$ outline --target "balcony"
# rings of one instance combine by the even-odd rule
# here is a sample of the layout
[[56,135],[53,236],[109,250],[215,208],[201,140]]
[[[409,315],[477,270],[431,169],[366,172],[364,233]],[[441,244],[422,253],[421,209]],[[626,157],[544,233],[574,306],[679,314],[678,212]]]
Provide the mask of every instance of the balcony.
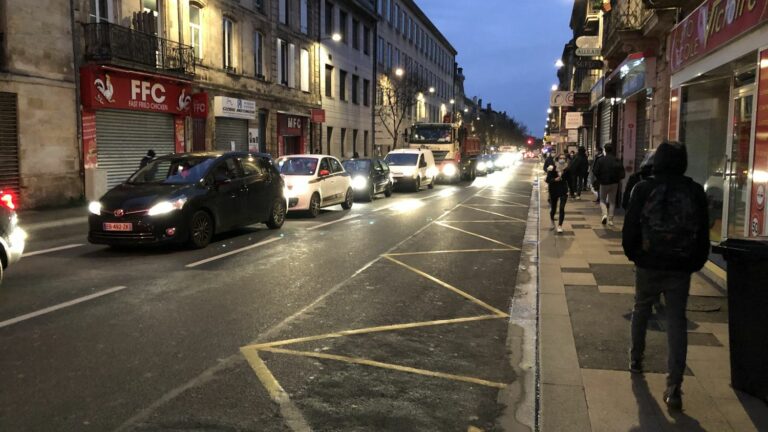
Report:
[[649,9],[661,9],[680,8],[684,10],[690,12],[703,1],[701,0],[643,0],[645,7]]
[[644,51],[643,40],[643,28],[646,22],[653,16],[653,12],[645,7],[642,0],[620,0],[607,16],[604,25],[603,56],[611,62],[620,62],[627,53],[637,51]]
[[189,77],[195,74],[195,57],[193,48],[179,43],[110,23],[102,23],[89,23],[84,25],[85,45],[85,59],[91,61],[102,63],[108,63],[143,69],[147,71]]

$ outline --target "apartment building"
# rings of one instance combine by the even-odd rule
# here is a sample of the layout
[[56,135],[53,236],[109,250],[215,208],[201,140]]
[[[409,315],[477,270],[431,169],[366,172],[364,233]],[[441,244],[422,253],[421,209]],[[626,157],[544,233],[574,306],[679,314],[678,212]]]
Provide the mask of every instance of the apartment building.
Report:
[[[454,98],[454,77],[456,50],[413,0],[378,0],[377,7],[378,22],[376,43],[377,85],[386,86],[389,81],[404,76],[416,76],[421,88],[416,93],[416,102],[411,108],[406,119],[407,125],[417,122],[442,122],[451,118],[446,116],[453,110],[450,103]],[[399,147],[405,142],[406,130],[396,132],[403,135],[395,140],[390,129],[384,126],[381,118],[377,118],[375,142],[379,153],[386,154],[396,142]]]
[[344,158],[350,158],[356,155],[363,157],[371,155],[373,147],[373,92],[374,88],[373,39],[377,21],[373,0],[322,0],[321,5],[320,21],[321,32],[320,55],[320,80],[322,84],[322,103],[325,114],[321,152]]

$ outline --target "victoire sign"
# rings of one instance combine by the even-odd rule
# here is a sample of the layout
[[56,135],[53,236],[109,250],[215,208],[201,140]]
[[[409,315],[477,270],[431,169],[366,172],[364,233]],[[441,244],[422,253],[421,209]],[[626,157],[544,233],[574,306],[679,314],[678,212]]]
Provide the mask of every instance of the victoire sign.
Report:
[[217,117],[225,117],[256,120],[256,102],[251,100],[247,100],[221,96],[214,96],[214,115]]

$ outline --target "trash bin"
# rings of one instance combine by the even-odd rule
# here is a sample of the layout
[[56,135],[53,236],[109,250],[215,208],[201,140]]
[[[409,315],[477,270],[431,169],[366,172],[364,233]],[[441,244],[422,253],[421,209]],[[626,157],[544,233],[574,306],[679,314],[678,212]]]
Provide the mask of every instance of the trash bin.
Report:
[[714,248],[714,252],[723,255],[727,263],[727,276],[731,377],[732,387],[768,402],[768,242],[734,239],[729,239]]

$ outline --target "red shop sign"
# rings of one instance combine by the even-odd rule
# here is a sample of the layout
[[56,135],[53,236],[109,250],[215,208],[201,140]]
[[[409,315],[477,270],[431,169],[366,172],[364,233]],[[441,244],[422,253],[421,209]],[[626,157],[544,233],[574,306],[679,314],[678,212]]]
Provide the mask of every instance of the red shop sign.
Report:
[[197,93],[192,95],[192,105],[191,114],[193,118],[207,118],[208,115],[209,105],[208,93]]
[[323,123],[326,121],[325,110],[323,109],[312,109],[311,112],[311,119],[312,123]]
[[142,73],[134,73],[117,69],[101,67],[97,65],[89,65],[81,68],[81,95],[84,108],[93,110],[104,109],[120,109],[158,112],[176,115],[189,115],[192,103],[191,84],[180,81],[176,81],[168,78]]
[[707,0],[676,26],[671,31],[668,41],[668,57],[672,73],[676,73],[686,66],[768,20],[768,0]]
[[285,136],[299,136],[303,135],[304,123],[306,120],[306,118],[300,116],[292,115],[286,115],[278,114],[278,123],[279,131],[280,135]]

